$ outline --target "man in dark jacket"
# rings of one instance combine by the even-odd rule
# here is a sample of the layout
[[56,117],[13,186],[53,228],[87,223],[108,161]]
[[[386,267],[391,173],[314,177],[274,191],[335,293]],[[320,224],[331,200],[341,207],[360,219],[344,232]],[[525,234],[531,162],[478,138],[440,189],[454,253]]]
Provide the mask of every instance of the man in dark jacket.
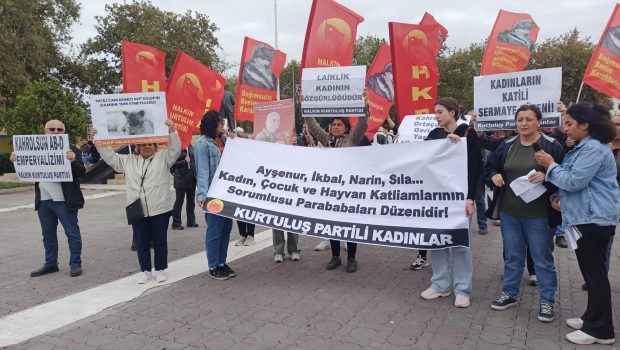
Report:
[[173,208],[172,218],[173,216],[172,227],[173,230],[183,230],[181,218],[181,212],[185,197],[187,200],[186,208],[187,224],[188,227],[199,227],[195,220],[195,216],[194,212],[195,206],[194,200],[196,184],[196,173],[194,159],[194,147],[190,144],[187,149],[183,150],[179,157],[170,170],[174,177],[174,186],[176,194],[176,199]]
[[[36,277],[59,271],[57,259],[58,253],[57,224],[60,220],[68,240],[70,255],[70,274],[72,278],[82,274],[81,259],[82,241],[77,215],[79,209],[83,208],[84,199],[78,178],[85,176],[85,168],[79,148],[75,144],[70,144],[70,149],[66,155],[71,164],[71,169],[73,178],[73,182],[47,182],[35,183],[35,209],[38,213],[39,220],[42,228],[43,241],[45,252],[45,262],[42,267],[31,272],[31,277]],[[50,120],[45,124],[44,134],[65,134],[65,125],[58,120]],[[16,158],[14,151],[11,155],[11,159],[14,163]]]

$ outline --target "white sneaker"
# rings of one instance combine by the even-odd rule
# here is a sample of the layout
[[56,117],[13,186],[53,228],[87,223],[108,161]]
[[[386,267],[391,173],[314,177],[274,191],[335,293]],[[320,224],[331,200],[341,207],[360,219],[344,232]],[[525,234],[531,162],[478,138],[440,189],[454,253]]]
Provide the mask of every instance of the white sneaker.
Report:
[[165,282],[167,279],[167,274],[165,270],[161,270],[159,271],[155,271],[154,277],[158,283]]
[[255,244],[255,240],[254,236],[247,236],[247,238],[245,240],[244,246],[250,246]]
[[147,271],[144,271],[139,274],[138,280],[138,284],[144,284],[148,283],[152,276],[151,272]]
[[319,251],[323,251],[328,249],[329,247],[330,249],[330,244],[329,240],[328,240],[324,239],[326,240],[322,240],[315,246],[314,250]]
[[429,300],[436,299],[440,297],[446,297],[450,295],[451,295],[451,291],[443,292],[439,292],[435,290],[431,287],[429,287],[429,288],[421,293],[421,297],[424,299]]
[[461,294],[455,294],[455,300],[454,305],[457,307],[462,308],[466,308],[470,306],[470,297],[469,295]]
[[300,253],[298,252],[292,252],[291,255],[291,260],[294,261],[299,261],[300,259]]
[[566,324],[570,327],[574,329],[579,330],[583,327],[583,320],[580,318],[572,318],[566,320]]
[[283,254],[275,253],[274,256],[274,262],[279,263],[283,262],[284,260],[284,256]]
[[587,334],[580,330],[578,330],[573,332],[566,335],[566,339],[571,342],[577,344],[586,345],[598,343],[598,344],[609,345],[615,343],[615,338],[607,339],[599,339],[591,336]]
[[235,246],[243,246],[246,241],[247,237],[242,236],[239,240],[236,241]]
[[533,286],[537,286],[537,276],[535,275],[529,275],[528,277],[528,281],[529,285]]

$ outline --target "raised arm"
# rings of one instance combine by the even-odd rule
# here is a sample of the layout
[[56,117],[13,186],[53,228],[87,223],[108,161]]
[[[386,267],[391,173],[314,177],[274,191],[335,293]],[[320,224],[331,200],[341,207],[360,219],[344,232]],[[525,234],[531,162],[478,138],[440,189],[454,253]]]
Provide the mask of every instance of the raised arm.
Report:
[[329,143],[330,134],[324,130],[323,130],[314,117],[306,117],[305,119],[306,125],[307,123],[308,130],[313,137],[314,137],[316,141],[321,143],[323,146],[327,146]]

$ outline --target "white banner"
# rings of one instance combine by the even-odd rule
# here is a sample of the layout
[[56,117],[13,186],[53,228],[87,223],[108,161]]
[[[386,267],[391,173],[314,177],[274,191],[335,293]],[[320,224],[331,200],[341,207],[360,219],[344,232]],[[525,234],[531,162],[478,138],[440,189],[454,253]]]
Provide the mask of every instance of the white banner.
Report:
[[44,135],[13,135],[13,146],[16,157],[14,165],[19,180],[25,182],[69,182],[73,181],[71,168],[71,164],[67,157],[66,153],[70,150],[68,136],[67,134],[48,134]]
[[94,95],[90,97],[91,112],[93,127],[97,129],[94,141],[96,146],[105,146],[150,143],[164,143],[168,141],[168,128],[165,124],[167,117],[165,92],[152,92],[150,93],[134,93],[99,95]]
[[493,75],[479,76],[474,78],[474,100],[475,110],[478,115],[476,130],[515,130],[515,115],[518,108],[524,104],[536,105],[540,108],[543,115],[541,127],[558,127],[560,123],[560,114],[557,110],[557,103],[561,98],[562,78],[562,68],[551,68]]
[[366,70],[366,66],[348,66],[344,67],[303,68],[302,72],[302,90],[303,98],[301,106],[302,114],[305,117],[365,116],[365,105],[363,94],[365,84]]
[[[464,211],[467,191],[466,142],[453,144],[446,140],[438,140],[405,144],[392,144],[379,147],[363,147],[328,149],[297,147],[235,138],[228,141],[208,194],[207,211],[238,220],[306,235],[361,243],[408,248],[436,249],[454,246],[468,246],[468,222]],[[397,154],[397,157],[386,157],[385,154]]]
[[438,125],[434,114],[424,114],[422,115],[411,115],[405,116],[401,124],[398,129],[398,138],[396,143],[406,143],[419,141],[423,141],[429,135],[430,131],[438,127]]

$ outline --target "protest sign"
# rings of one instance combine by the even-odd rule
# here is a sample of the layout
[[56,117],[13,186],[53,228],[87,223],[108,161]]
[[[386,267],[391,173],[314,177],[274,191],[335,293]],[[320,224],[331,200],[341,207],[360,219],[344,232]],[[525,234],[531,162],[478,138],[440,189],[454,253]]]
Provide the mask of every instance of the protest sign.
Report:
[[13,146],[16,157],[14,164],[16,173],[20,181],[27,182],[69,182],[73,181],[71,167],[71,163],[68,159],[66,154],[70,149],[68,135],[64,134],[55,134],[51,135],[13,135]]
[[275,143],[288,144],[290,137],[294,135],[294,103],[291,98],[286,100],[274,101],[254,104],[254,129],[259,132],[256,135],[256,140]]
[[[315,237],[386,246],[409,248],[439,249],[454,246],[468,246],[468,221],[465,215],[467,185],[466,142],[454,144],[446,140],[438,140],[405,144],[392,144],[379,147],[362,147],[323,149],[288,146],[237,138],[229,140],[208,192],[206,210],[211,213],[251,223]],[[385,154],[398,154],[398,157],[385,157]],[[381,159],[381,165],[377,167],[377,159]]]
[[407,143],[425,140],[430,131],[438,127],[438,125],[434,114],[426,114],[422,115],[415,115],[405,116],[398,130],[398,137],[395,143]]
[[518,108],[525,104],[539,106],[543,116],[541,127],[558,127],[560,123],[560,114],[557,110],[557,103],[560,99],[562,83],[562,69],[558,67],[545,69],[474,77],[474,103],[477,114],[477,130],[510,130],[515,129],[515,115]]
[[94,140],[95,146],[107,146],[133,144],[168,142],[168,128],[165,124],[167,116],[165,92],[154,92],[152,93],[139,93],[96,95],[90,96],[91,114],[93,126],[98,130]]
[[365,84],[366,70],[366,66],[348,66],[346,67],[306,68],[302,69],[302,87],[303,99],[301,107],[303,117],[362,116],[366,116],[365,105],[363,94]]

